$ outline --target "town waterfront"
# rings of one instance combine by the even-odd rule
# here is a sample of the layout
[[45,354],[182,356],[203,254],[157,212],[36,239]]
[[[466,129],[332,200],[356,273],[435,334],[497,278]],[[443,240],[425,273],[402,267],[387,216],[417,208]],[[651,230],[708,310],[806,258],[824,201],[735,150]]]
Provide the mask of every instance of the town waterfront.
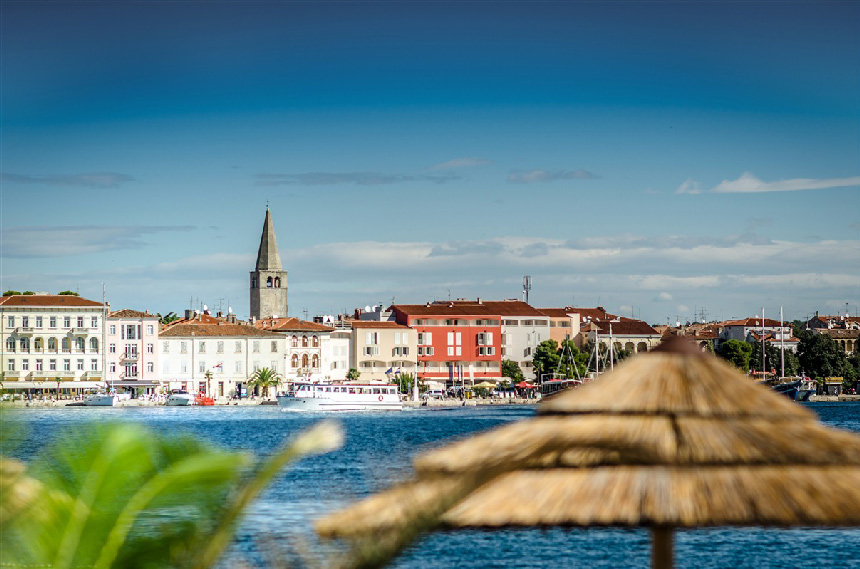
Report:
[[[346,428],[346,445],[339,451],[301,461],[273,483],[253,506],[237,534],[230,558],[221,565],[267,566],[271,552],[331,552],[317,544],[311,530],[312,520],[386,487],[410,475],[412,457],[419,452],[504,423],[533,416],[534,406],[482,406],[478,407],[408,409],[397,413],[345,413],[335,415]],[[460,567],[647,567],[649,560],[649,538],[646,530],[552,528],[491,531],[464,531],[431,535],[412,546],[394,566],[423,568]],[[87,421],[128,421],[142,424],[159,433],[188,432],[222,446],[267,455],[288,437],[331,414],[288,413],[275,406],[239,406],[227,408],[200,407],[52,408],[9,409],[3,420],[25,423],[14,456],[27,460],[54,434],[67,431]],[[860,529],[729,529],[717,528],[678,532],[676,546],[677,567],[750,567],[781,568],[807,566],[826,568],[860,567]],[[808,403],[828,426],[860,432],[860,408],[848,402]]]

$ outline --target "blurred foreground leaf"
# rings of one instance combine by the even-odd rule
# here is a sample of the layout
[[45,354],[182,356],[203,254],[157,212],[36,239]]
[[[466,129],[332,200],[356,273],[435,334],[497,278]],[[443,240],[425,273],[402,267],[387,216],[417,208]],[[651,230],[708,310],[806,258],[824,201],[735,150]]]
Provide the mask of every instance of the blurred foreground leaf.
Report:
[[212,567],[229,545],[234,529],[245,509],[285,465],[305,455],[335,449],[343,442],[339,426],[323,422],[260,463],[249,454],[222,450],[187,436],[164,437],[135,425],[92,426],[58,438],[42,452],[26,472],[22,462],[0,459],[0,565],[7,567],[39,566],[61,569],[77,567],[122,568]]

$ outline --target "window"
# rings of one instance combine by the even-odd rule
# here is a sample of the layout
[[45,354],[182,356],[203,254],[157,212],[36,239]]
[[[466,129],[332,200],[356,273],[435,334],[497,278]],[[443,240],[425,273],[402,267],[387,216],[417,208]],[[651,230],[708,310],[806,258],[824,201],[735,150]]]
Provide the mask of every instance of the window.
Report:
[[292,336],[291,339],[291,347],[296,348],[294,347],[298,347],[298,337],[296,336]]
[[303,336],[302,339],[302,347],[308,347],[309,345],[307,336]]
[[184,354],[187,353],[187,342],[183,341],[181,341],[180,344],[180,353]]
[[29,317],[27,316],[22,316],[22,327],[24,328],[28,328],[29,326]]
[[67,316],[63,318],[63,327],[66,328],[70,328],[71,326],[71,317]]
[[10,359],[8,360],[7,369],[9,371],[15,371],[15,361],[14,359]]
[[116,333],[116,325],[110,325],[109,328],[109,334],[111,335],[115,335]]
[[259,371],[260,367],[260,365],[258,361],[254,361],[253,364],[253,372],[255,372]]
[[312,339],[312,347],[319,347],[319,339],[317,336],[313,336]]
[[260,351],[260,342],[258,341],[253,341],[252,345],[252,349],[253,353],[259,353]]
[[91,371],[98,371],[98,360],[94,359],[92,359],[91,362]]
[[423,332],[418,334],[418,345],[425,345],[432,344],[432,333],[428,332]]
[[69,338],[68,337],[64,337],[61,341],[61,347],[63,352],[68,354],[71,350],[71,342]]
[[317,369],[320,367],[319,362],[319,357],[317,354],[313,354],[311,364],[312,364],[312,368]]
[[308,356],[307,354],[303,354],[301,360],[302,369],[303,368],[307,368],[309,363]]
[[116,364],[115,362],[111,362],[109,366],[109,372],[113,374],[117,373],[116,372]]
[[64,359],[63,362],[63,371],[71,371],[71,361],[68,359]]
[[84,317],[82,316],[80,316],[76,318],[76,327],[79,328],[83,328],[84,326]]
[[25,359],[23,360],[22,361],[22,366],[21,364],[22,371],[29,371],[29,360]]
[[99,343],[97,338],[93,336],[90,340],[90,350],[93,352],[97,353],[99,349]]
[[364,342],[368,345],[374,345],[378,344],[378,333],[374,332],[366,332],[366,342]]
[[222,341],[218,341],[216,345],[216,352],[220,354],[224,352],[224,342]]
[[57,319],[55,316],[51,316],[50,318],[49,316],[49,328],[56,328],[57,326]]
[[198,363],[198,371],[202,373],[206,372],[206,368],[205,361],[203,360],[199,360]]
[[490,356],[495,355],[495,347],[489,346],[483,346],[479,347],[479,355],[484,356]]
[[16,350],[16,344],[14,338],[10,337],[8,337],[6,343],[6,347],[8,352],[14,353]]
[[82,359],[77,359],[76,364],[77,371],[84,371],[84,360]]
[[130,378],[138,378],[138,373],[137,364],[133,363],[129,363],[125,365],[125,377]]
[[125,347],[125,353],[128,357],[132,358],[136,358],[137,356],[137,345],[135,344],[126,344]]
[[92,317],[91,318],[91,328],[98,328],[98,317],[94,316]]
[[25,353],[29,352],[30,343],[28,338],[22,338],[21,337],[20,342],[21,351]]
[[270,362],[270,366],[269,366],[271,370],[277,372],[278,370],[278,362],[273,360],[273,361]]
[[363,350],[363,354],[368,356],[373,355],[378,355],[379,353],[379,347],[377,346],[365,346]]
[[477,341],[478,345],[493,345],[493,334],[490,332],[485,332],[477,334]]
[[114,343],[110,343],[109,346],[109,353],[111,354],[115,354],[116,352],[116,344]]
[[434,355],[434,348],[429,346],[425,347],[419,347],[418,350],[418,354],[419,356],[423,355],[430,356]]
[[162,363],[162,374],[166,375],[170,373],[170,365],[168,360],[163,360]]
[[149,335],[153,335],[154,333],[154,326],[152,325],[147,325],[147,334]]
[[188,362],[187,360],[183,360],[180,365],[180,373],[185,374],[188,372]]
[[49,359],[49,371],[55,371],[57,370],[57,366],[56,361],[55,359],[51,359],[50,361]]
[[75,345],[76,351],[81,352],[83,352],[85,348],[85,340],[83,337],[79,337],[75,339]]
[[127,325],[123,328],[125,328],[125,339],[136,339],[136,326],[134,325]]
[[154,371],[154,363],[152,362],[148,362],[147,365],[147,373],[153,373]]
[[299,364],[299,358],[297,354],[293,354],[291,358],[291,367],[294,368],[298,368]]
[[51,351],[56,352],[57,350],[57,342],[56,338],[49,338],[48,341],[48,350]]
[[235,344],[235,353],[242,353],[242,342],[240,341],[236,341]]
[[164,341],[163,344],[162,349],[162,353],[166,354],[169,353],[169,345],[170,345],[168,341]]
[[154,354],[154,344],[150,343],[148,344],[147,345],[147,353],[150,354]]
[[38,337],[34,339],[34,350],[38,352],[39,351],[43,351],[43,339]]
[[200,341],[198,345],[198,353],[202,354],[206,353],[206,345],[205,341]]
[[271,352],[273,353],[277,353],[278,351],[278,343],[276,340],[272,340],[274,341],[271,341]]
[[514,327],[518,326],[518,321],[516,320],[503,320],[502,322],[504,326],[513,327]]
[[39,329],[43,328],[43,318],[40,316],[36,316],[35,319],[35,327]]
[[454,345],[459,346],[462,342],[462,337],[460,332],[448,332],[447,338],[448,340],[448,345]]
[[35,371],[39,372],[43,371],[43,360],[41,359],[37,359],[35,363]]
[[7,319],[7,326],[10,328],[14,328],[15,326],[15,317],[13,316],[8,316]]
[[241,361],[237,361],[236,363],[235,361],[235,369],[236,373],[242,373],[243,369],[242,363]]

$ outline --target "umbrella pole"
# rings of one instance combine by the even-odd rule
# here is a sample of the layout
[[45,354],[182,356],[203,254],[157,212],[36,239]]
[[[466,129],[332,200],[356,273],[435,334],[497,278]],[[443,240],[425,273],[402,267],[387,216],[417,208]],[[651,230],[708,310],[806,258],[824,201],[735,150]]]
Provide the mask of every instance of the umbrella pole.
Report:
[[670,528],[651,528],[652,544],[652,561],[651,565],[652,569],[671,569],[673,566],[673,530]]

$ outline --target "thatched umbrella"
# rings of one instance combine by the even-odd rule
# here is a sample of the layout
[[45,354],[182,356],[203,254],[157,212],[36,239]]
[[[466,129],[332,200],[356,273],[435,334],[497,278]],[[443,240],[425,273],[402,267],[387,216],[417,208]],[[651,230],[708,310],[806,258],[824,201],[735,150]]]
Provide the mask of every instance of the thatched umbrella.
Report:
[[652,563],[655,568],[672,566],[672,529],[706,526],[860,526],[860,436],[824,427],[811,411],[749,380],[728,364],[701,352],[694,344],[678,339],[651,353],[633,358],[601,379],[542,403],[537,418],[508,425],[419,456],[415,461],[415,479],[317,522],[319,535],[385,543],[386,536],[399,548],[405,540],[392,538],[406,528],[534,526],[609,526],[650,527],[653,536]]

